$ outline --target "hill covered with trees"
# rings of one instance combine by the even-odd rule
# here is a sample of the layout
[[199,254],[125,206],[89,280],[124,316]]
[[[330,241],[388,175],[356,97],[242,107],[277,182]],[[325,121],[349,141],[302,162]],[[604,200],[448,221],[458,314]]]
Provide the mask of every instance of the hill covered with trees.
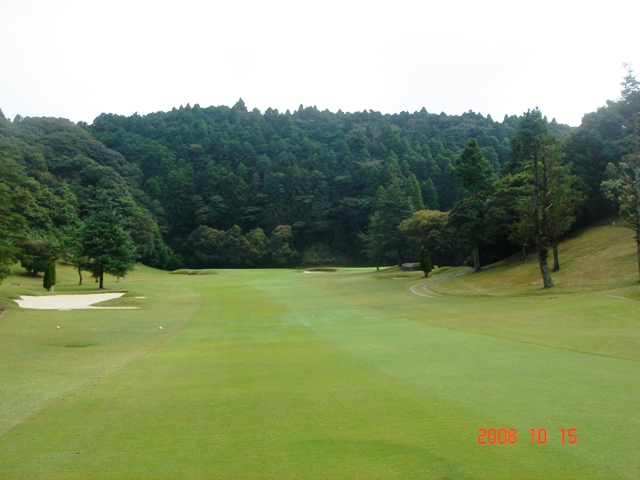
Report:
[[[396,226],[415,211],[425,209],[448,211],[463,196],[458,180],[452,173],[453,162],[469,138],[476,138],[483,153],[498,172],[509,159],[509,141],[517,129],[518,117],[506,117],[501,123],[471,112],[458,116],[421,112],[384,115],[377,112],[335,113],[302,106],[293,113],[269,109],[265,112],[251,111],[240,101],[231,108],[188,106],[144,116],[100,115],[89,130],[108,147],[118,151],[142,170],[145,193],[162,203],[168,243],[193,267],[212,266],[202,261],[226,238],[238,244],[240,232],[260,238],[257,228],[267,237],[277,226],[290,226],[298,261],[305,263],[361,264],[372,260],[365,235],[370,229],[370,220],[380,203],[395,204],[400,211],[384,215],[378,228],[397,236]],[[258,265],[232,254],[215,262],[220,266]],[[563,136],[569,129],[553,123],[552,127]],[[383,200],[379,187],[391,188]],[[283,264],[267,258],[265,264]]]
[[584,224],[615,212],[606,198],[633,205],[632,174],[636,159],[638,85],[630,69],[620,99],[584,116],[582,125],[575,129],[546,120],[538,109],[497,121],[472,112],[457,116],[420,112],[386,115],[372,111],[337,113],[302,106],[294,112],[248,110],[241,99],[232,107],[187,106],[143,116],[99,115],[91,125],[50,118],[16,118],[11,122],[0,115],[0,173],[2,177],[0,263],[5,267],[17,260],[32,273],[42,272],[47,261],[62,257],[84,269],[89,261],[80,239],[98,198],[136,247],[134,257],[149,265],[164,268],[250,267],[325,264],[360,265],[375,262],[417,261],[422,247],[427,247],[434,264],[484,263],[533,246],[545,253],[577,222]]
[[138,167],[94,138],[84,127],[62,119],[17,117],[12,123],[0,116],[0,175],[2,179],[2,192],[0,204],[0,215],[3,219],[0,263],[4,269],[18,259],[31,274],[42,272],[47,261],[63,258],[72,261],[80,254],[78,243],[82,222],[101,191],[113,200],[112,207],[135,246],[134,256],[151,265],[166,267],[172,262],[172,253],[164,243],[156,218],[159,207],[140,187],[141,172]]

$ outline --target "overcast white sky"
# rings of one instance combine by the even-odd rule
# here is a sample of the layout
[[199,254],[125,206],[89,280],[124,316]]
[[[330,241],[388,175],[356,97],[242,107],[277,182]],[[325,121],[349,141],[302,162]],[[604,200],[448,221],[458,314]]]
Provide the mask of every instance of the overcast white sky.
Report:
[[579,125],[582,115],[619,96],[623,62],[632,62],[640,78],[640,4],[637,0],[577,1],[478,1],[381,1],[193,0],[0,0],[0,107],[6,116],[53,116],[91,123],[99,113],[143,114],[188,104],[232,106],[241,96],[249,108],[297,109],[300,104],[336,111],[376,110],[385,113],[425,109],[437,113],[458,114],[470,110],[498,119],[539,106],[544,115],[566,124]]

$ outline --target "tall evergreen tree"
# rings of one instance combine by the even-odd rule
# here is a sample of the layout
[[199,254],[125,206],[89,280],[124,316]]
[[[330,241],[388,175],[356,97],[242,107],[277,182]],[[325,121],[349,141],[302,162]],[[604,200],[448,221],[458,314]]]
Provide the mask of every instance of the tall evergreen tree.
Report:
[[611,163],[607,167],[607,175],[608,179],[602,182],[602,187],[608,198],[616,203],[619,207],[620,215],[629,222],[630,227],[635,233],[638,268],[640,274],[640,83],[636,79],[630,65],[625,63],[627,74],[622,83],[622,97],[620,102],[624,120],[625,134],[622,142],[623,156],[617,167]]
[[579,207],[581,206],[585,199],[582,189],[583,184],[579,177],[571,173],[571,165],[560,165],[555,167],[550,180],[550,192],[549,194],[551,203],[548,211],[549,235],[553,250],[554,262],[553,271],[556,272],[560,270],[560,265],[558,249],[559,240],[564,234],[568,232],[576,220]]
[[375,211],[370,218],[368,231],[359,233],[358,237],[363,246],[362,251],[367,257],[376,260],[376,270],[380,270],[381,260],[386,251],[386,248],[384,244],[383,232],[379,231],[379,225],[383,223],[380,218],[381,215],[379,211]]
[[380,185],[375,200],[375,210],[369,221],[369,232],[372,236],[368,245],[378,251],[380,255],[392,251],[396,252],[398,266],[402,267],[402,248],[403,238],[398,228],[400,223],[411,216],[415,210],[412,200],[412,192],[406,191],[407,181],[403,177],[397,161],[392,161],[387,168],[388,183],[386,188]]
[[99,191],[80,230],[80,239],[82,254],[86,260],[86,267],[99,281],[99,288],[104,289],[104,274],[107,273],[119,277],[123,277],[134,268],[136,257],[136,247],[130,235],[124,230],[122,217],[116,210],[113,202],[106,191]]
[[485,216],[485,204],[492,191],[494,182],[494,170],[491,164],[483,155],[476,139],[469,139],[461,155],[456,159],[453,171],[454,175],[459,178],[462,185],[466,192],[467,197],[457,203],[452,212],[452,223],[458,227],[458,236],[461,242],[471,247],[474,268],[477,273],[481,268],[479,250],[481,244],[488,242],[488,230],[484,224]]
[[539,262],[544,288],[550,288],[554,286],[548,267],[548,254],[552,244],[553,232],[550,211],[553,205],[554,196],[551,186],[558,183],[557,176],[567,173],[560,168],[562,156],[560,141],[549,131],[547,119],[541,115],[540,109],[528,110],[521,118],[516,136],[512,140],[512,147],[511,170],[523,172],[531,186],[530,195],[524,198],[527,203],[523,206],[523,211],[527,212],[528,219],[523,225],[531,224]]

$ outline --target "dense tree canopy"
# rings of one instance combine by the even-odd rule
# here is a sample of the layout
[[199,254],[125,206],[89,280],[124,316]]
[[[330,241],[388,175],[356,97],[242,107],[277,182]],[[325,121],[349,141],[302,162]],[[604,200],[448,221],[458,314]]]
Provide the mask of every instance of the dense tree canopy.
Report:
[[[539,250],[550,249],[575,221],[585,223],[614,212],[603,200],[605,194],[620,201],[622,197],[600,187],[604,179],[619,182],[632,175],[632,103],[637,87],[627,76],[622,99],[587,115],[577,130],[545,120],[537,109],[520,117],[506,116],[500,123],[471,111],[459,116],[420,112],[385,115],[371,110],[351,113],[322,111],[302,106],[294,112],[248,110],[241,100],[232,107],[186,106],[143,116],[99,115],[91,125],[47,118],[0,119],[0,278],[16,260],[33,274],[41,273],[47,262],[61,257],[76,266],[82,281],[82,269],[91,269],[83,252],[82,239],[98,192],[107,192],[121,228],[134,244],[132,255],[148,265],[164,268],[257,267],[328,264],[361,265],[377,259],[381,263],[419,260],[421,247],[427,248],[434,264],[461,264],[471,251],[472,265],[495,260],[536,243]],[[551,162],[548,172],[540,161],[532,161],[531,145],[537,143]],[[539,234],[541,222],[547,225],[544,234]],[[544,177],[535,176],[539,166]],[[584,199],[586,207],[576,210]]]
[[20,246],[23,240],[22,236],[26,226],[25,218],[16,212],[19,208],[22,198],[16,187],[20,180],[21,172],[20,166],[4,152],[0,152],[0,284],[7,277],[10,271],[10,267],[20,256]]
[[[452,168],[453,162],[470,137],[475,137],[482,152],[498,168],[508,160],[509,140],[517,123],[517,117],[506,117],[502,123],[472,112],[456,117],[425,112],[385,115],[372,111],[349,113],[321,111],[314,107],[301,107],[296,111],[282,113],[272,109],[247,111],[241,101],[232,108],[189,106],[143,116],[100,115],[89,129],[97,138],[135,164],[141,171],[140,183],[145,193],[158,208],[158,219],[165,241],[186,259],[192,258],[187,239],[202,226],[225,232],[237,225],[244,233],[258,229],[270,233],[279,225],[290,225],[299,261],[330,262],[360,264],[377,255],[363,240],[375,225],[386,222],[377,232],[394,237],[396,224],[404,219],[381,215],[380,205],[386,202],[378,187],[383,186],[387,196],[405,196],[410,200],[409,217],[414,209],[450,209],[462,194]],[[382,250],[393,251],[397,261],[397,243],[392,239],[379,239]],[[391,182],[393,174],[400,179],[398,184]],[[230,258],[222,264],[235,263]]]

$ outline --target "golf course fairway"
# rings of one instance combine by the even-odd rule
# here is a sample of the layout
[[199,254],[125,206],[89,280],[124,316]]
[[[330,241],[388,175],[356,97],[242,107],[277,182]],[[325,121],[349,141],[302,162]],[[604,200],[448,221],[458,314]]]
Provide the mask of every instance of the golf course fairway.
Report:
[[[0,479],[292,478],[557,479],[640,479],[640,304],[621,295],[554,291],[518,296],[415,295],[410,288],[428,282],[417,273],[406,274],[397,270],[343,269],[330,273],[305,274],[300,270],[220,270],[210,275],[174,275],[142,266],[118,284],[110,278],[106,287],[129,294],[106,303],[140,307],[126,310],[42,311],[10,307],[0,319]],[[38,280],[15,274],[1,287],[9,294],[45,294]],[[73,286],[73,269],[59,266],[60,293],[98,293],[95,284]],[[493,443],[479,444],[480,429],[493,430],[498,437]],[[441,291],[456,279],[435,283]],[[507,440],[509,429],[516,429],[518,437]]]

